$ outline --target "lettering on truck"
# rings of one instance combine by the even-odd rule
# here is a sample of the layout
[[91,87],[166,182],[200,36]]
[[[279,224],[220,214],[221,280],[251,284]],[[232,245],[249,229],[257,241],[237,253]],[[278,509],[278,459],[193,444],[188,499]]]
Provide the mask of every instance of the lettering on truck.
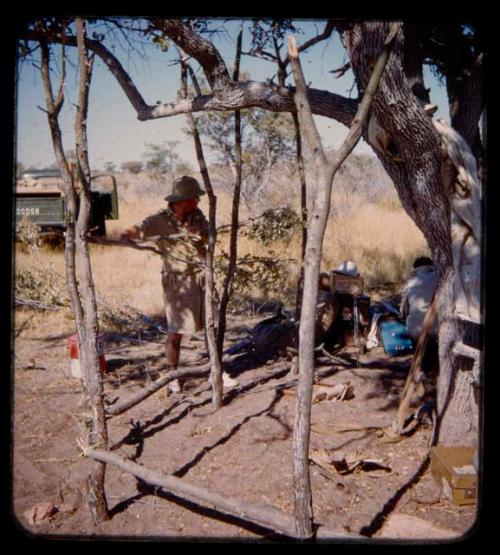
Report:
[[30,216],[39,215],[41,210],[37,207],[24,207],[22,208],[16,208],[16,215],[21,216],[25,215],[26,216]]

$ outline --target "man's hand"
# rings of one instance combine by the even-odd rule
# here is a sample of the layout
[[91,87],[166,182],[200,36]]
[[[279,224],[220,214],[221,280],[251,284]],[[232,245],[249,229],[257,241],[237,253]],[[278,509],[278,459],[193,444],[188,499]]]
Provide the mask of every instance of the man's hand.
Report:
[[133,227],[126,230],[120,235],[119,239],[122,241],[129,241],[135,239],[139,239],[141,234],[140,229],[135,226],[133,226]]

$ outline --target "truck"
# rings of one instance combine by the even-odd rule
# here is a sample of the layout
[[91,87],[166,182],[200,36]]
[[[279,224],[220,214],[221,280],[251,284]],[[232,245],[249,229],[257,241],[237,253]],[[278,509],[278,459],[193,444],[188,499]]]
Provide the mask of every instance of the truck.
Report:
[[[60,172],[38,170],[24,173],[16,180],[15,195],[15,214],[16,234],[23,217],[39,227],[41,237],[64,237],[67,220],[66,200],[64,184]],[[118,203],[116,177],[110,173],[96,173],[91,176],[91,199],[90,234],[94,236],[106,236],[106,220],[118,219]]]

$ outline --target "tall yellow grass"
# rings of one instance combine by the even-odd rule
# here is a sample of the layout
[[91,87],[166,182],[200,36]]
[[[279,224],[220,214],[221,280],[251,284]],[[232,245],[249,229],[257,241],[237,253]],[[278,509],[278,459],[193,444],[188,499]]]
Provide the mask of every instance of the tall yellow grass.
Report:
[[[426,243],[421,233],[397,202],[367,203],[361,198],[352,197],[351,210],[337,213],[334,194],[332,206],[336,215],[330,217],[324,239],[322,263],[322,271],[329,271],[346,259],[354,261],[363,275],[368,286],[374,286],[389,282],[402,282],[409,273],[413,259],[418,255],[427,253]],[[163,314],[163,305],[160,279],[161,261],[155,254],[122,247],[90,245],[92,268],[98,299],[119,306],[129,305],[147,314],[154,315]],[[165,207],[163,190],[146,194],[135,188],[127,187],[120,190],[119,220],[107,222],[108,235],[115,238],[125,229],[141,221],[145,217]],[[240,237],[238,247],[240,255],[249,254],[262,257],[272,249],[282,257],[295,260],[290,266],[288,287],[294,290],[299,269],[300,255],[300,235],[297,231],[288,246],[281,242],[266,247],[247,237]],[[43,248],[42,260],[56,271],[61,280],[65,280],[63,252]],[[232,199],[228,194],[218,193],[218,225],[230,223]],[[17,251],[16,256],[16,268],[22,268],[40,264],[40,258]],[[208,202],[205,194],[199,206],[208,215]],[[248,217],[247,209],[242,204],[241,221]],[[221,241],[227,244],[227,237]],[[295,199],[292,204],[298,207]]]

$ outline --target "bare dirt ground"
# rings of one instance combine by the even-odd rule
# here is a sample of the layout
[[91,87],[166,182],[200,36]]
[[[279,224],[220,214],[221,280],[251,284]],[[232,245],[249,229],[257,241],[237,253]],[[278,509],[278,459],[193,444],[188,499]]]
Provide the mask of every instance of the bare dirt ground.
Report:
[[[252,541],[279,541],[270,531],[197,507],[159,489],[152,488],[111,464],[106,467],[106,492],[111,519],[95,526],[86,504],[84,484],[90,462],[81,456],[75,440],[82,434],[78,420],[83,384],[69,374],[68,336],[73,332],[70,321],[51,334],[53,313],[23,309],[16,312],[15,360],[12,385],[13,401],[13,517],[24,533],[49,538],[116,537],[134,539]],[[442,498],[427,466],[421,468],[432,430],[431,422],[424,420],[413,434],[396,443],[383,431],[393,420],[410,363],[409,357],[388,359],[379,347],[358,359],[355,352],[339,353],[346,362],[341,365],[331,361],[318,364],[319,382],[330,384],[349,381],[355,395],[350,399],[317,402],[312,405],[311,453],[333,452],[382,461],[386,468],[359,469],[346,475],[311,462],[314,519],[319,528],[342,534],[361,534],[367,538],[391,537],[400,539],[459,538],[475,524],[476,505],[457,506]],[[247,353],[231,363],[227,370],[241,382],[239,387],[225,390],[224,407],[213,413],[207,379],[189,379],[182,394],[170,395],[163,389],[120,416],[109,419],[109,445],[114,452],[147,467],[182,478],[217,493],[260,504],[269,504],[293,515],[292,448],[295,402],[295,389],[287,358],[267,359]],[[103,384],[110,400],[125,398],[159,376],[155,369],[163,362],[163,334],[145,328],[139,335],[109,334],[105,336],[107,371]],[[228,346],[247,336],[257,318],[231,319],[227,336]],[[187,365],[199,358],[205,347],[200,335],[184,343],[181,362]],[[433,380],[431,375],[427,381],[428,396],[433,397]],[[43,519],[43,507],[52,515]]]

